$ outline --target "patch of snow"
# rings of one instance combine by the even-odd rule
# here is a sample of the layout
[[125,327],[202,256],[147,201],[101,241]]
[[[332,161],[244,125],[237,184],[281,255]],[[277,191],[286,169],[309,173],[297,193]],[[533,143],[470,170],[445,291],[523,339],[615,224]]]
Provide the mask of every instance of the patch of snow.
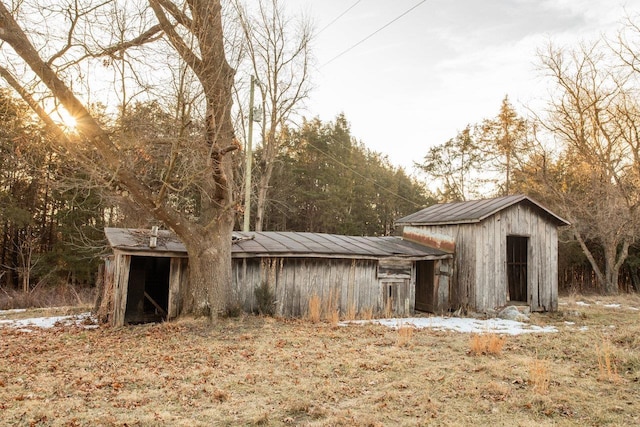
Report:
[[87,312],[76,315],[64,316],[42,317],[20,319],[8,320],[0,320],[0,326],[13,327],[25,332],[32,332],[31,328],[51,328],[57,326],[82,326],[86,328],[93,328],[98,326],[93,324],[86,325],[83,323],[88,323],[87,320],[94,322],[91,313]]
[[587,307],[591,305],[591,304],[586,303],[582,301],[577,301],[575,304],[579,306],[583,306]]
[[369,323],[378,324],[396,329],[403,326],[412,326],[419,329],[429,328],[441,331],[448,330],[465,333],[493,333],[513,335],[517,335],[527,333],[548,333],[559,332],[556,328],[552,326],[543,327],[512,320],[498,319],[489,319],[485,320],[469,318],[445,317],[427,317],[425,318],[399,318],[349,321],[340,322],[340,325],[344,326],[352,324],[365,324]]
[[575,322],[569,321],[565,321],[564,324],[567,325],[575,325]]
[[629,306],[629,307],[626,308],[629,310],[636,311],[640,311],[640,309],[638,308]]
[[584,331],[588,331],[589,328],[587,326],[583,326],[579,328],[579,331],[586,332]]

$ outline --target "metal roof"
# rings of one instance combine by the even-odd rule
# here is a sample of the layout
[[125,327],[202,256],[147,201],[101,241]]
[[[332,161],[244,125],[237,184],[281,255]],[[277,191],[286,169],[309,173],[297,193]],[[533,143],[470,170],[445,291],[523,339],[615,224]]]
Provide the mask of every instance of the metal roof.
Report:
[[434,205],[400,219],[395,222],[396,225],[442,225],[472,223],[477,223],[511,206],[522,203],[530,206],[537,210],[547,217],[558,226],[570,225],[570,223],[552,212],[534,200],[524,195],[512,195],[503,197],[470,201],[441,204]]
[[[363,258],[402,257],[429,259],[449,258],[450,254],[393,236],[376,237],[347,236],[331,234],[300,232],[233,232],[232,256],[238,258],[277,256],[288,257]],[[156,248],[149,248],[150,230],[137,229],[105,228],[105,234],[111,247],[125,251],[136,252],[177,253],[186,255],[186,249],[173,232],[166,230],[159,230]]]

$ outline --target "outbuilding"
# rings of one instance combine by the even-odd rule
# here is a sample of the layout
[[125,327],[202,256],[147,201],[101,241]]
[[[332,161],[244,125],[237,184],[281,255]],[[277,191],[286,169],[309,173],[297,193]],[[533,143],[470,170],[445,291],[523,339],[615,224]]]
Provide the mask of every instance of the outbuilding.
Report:
[[[317,295],[324,305],[343,313],[368,311],[379,313],[386,309],[400,315],[407,315],[424,305],[424,301],[438,297],[424,293],[449,288],[452,253],[394,236],[380,237],[366,237],[294,232],[237,232],[233,234],[232,257],[232,302],[251,312],[257,309],[255,289],[264,285],[273,293],[275,313],[282,316],[298,317],[307,314],[309,300]],[[106,228],[105,232],[112,254],[106,259],[101,309],[103,319],[114,325],[171,319],[180,313],[183,293],[188,286],[188,257],[184,246],[171,231],[153,230]]]
[[526,195],[514,195],[496,198],[434,205],[395,221],[401,229],[404,240],[417,242],[436,248],[444,248],[454,253],[453,272],[449,289],[442,289],[437,293],[438,299],[431,304],[443,309],[460,309],[484,312],[510,304],[528,306],[533,311],[556,311],[558,303],[558,227],[569,225],[568,222]]

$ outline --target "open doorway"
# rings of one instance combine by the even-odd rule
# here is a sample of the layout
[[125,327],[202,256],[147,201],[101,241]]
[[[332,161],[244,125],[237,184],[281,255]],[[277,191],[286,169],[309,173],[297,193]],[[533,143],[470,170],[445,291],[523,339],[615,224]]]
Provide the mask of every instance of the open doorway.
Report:
[[529,238],[522,236],[507,236],[507,275],[508,287],[507,300],[511,302],[528,302],[527,292],[528,274],[528,252]]
[[415,301],[415,309],[419,311],[434,312],[436,300],[434,284],[434,261],[416,261],[416,278]]
[[170,258],[132,256],[129,277],[125,318],[125,323],[142,323],[166,320],[168,308]]

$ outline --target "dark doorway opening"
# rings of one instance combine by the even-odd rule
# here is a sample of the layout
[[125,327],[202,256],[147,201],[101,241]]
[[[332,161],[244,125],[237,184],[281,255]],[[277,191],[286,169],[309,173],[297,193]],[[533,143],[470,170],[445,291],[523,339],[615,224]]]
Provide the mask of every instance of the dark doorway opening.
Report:
[[436,299],[434,283],[434,261],[416,261],[416,279],[415,302],[415,309],[419,311],[431,312],[435,312]]
[[507,300],[511,302],[528,302],[527,294],[528,272],[528,246],[529,238],[520,236],[507,236],[507,271],[508,289]]
[[168,308],[170,258],[158,257],[146,257],[132,256],[128,286],[126,311],[125,316],[125,323],[142,323],[166,320]]

